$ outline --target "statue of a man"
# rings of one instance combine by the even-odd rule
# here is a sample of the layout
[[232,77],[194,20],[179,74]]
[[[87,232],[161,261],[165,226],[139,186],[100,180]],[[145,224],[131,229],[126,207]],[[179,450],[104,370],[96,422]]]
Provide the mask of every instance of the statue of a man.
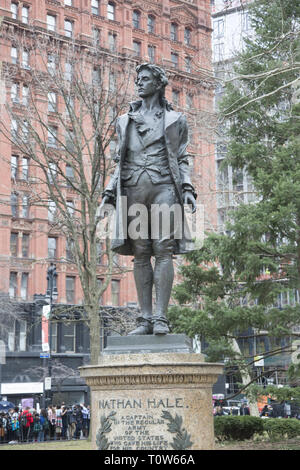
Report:
[[[192,206],[192,211],[196,210],[196,195],[190,179],[187,150],[188,140],[188,130],[186,120],[182,113],[174,111],[165,98],[165,88],[168,82],[164,70],[153,64],[146,63],[138,66],[136,83],[139,96],[141,100],[131,103],[129,112],[119,117],[116,126],[119,146],[117,157],[117,168],[104,192],[101,207],[106,203],[114,204],[116,208],[116,223],[118,227],[122,226],[122,218],[124,214],[124,196],[127,204],[127,228],[133,218],[129,208],[136,204],[140,204],[147,209],[150,221],[151,210],[154,206],[165,204],[170,208],[176,204],[183,208],[184,203]],[[175,237],[175,224],[171,214],[170,232],[166,237],[159,226],[158,235],[153,239],[150,223],[145,237],[145,226],[138,237],[130,237],[123,226],[112,243],[112,249],[117,253],[134,256],[134,276],[141,313],[136,329],[128,334],[135,335],[143,335],[148,334],[163,335],[169,332],[166,315],[174,277],[173,254],[184,253],[193,249],[193,242],[184,234],[179,239]],[[154,313],[152,313],[152,298],[153,284],[155,288],[156,300]],[[155,258],[154,270],[151,261],[151,257]]]

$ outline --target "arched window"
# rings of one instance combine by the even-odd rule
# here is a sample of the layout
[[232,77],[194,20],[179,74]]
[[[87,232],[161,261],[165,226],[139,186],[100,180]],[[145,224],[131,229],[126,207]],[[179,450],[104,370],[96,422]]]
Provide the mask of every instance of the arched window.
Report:
[[133,27],[137,29],[140,29],[140,23],[141,15],[139,11],[138,10],[134,10],[133,13]]
[[176,41],[178,40],[178,25],[175,23],[171,23],[171,40]]
[[148,24],[147,22],[148,28],[148,33],[154,33],[155,31],[155,17],[152,15],[148,15]]
[[191,30],[189,28],[185,28],[184,33],[184,42],[186,45],[190,45],[191,43]]

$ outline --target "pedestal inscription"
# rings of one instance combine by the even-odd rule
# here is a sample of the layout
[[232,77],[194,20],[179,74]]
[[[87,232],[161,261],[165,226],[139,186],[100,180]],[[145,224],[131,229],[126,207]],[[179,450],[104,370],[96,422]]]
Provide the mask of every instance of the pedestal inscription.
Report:
[[212,404],[212,385],[222,371],[222,365],[204,363],[202,355],[193,353],[153,353],[149,354],[117,354],[101,356],[99,365],[80,367],[81,375],[91,390],[91,399],[92,421],[91,432],[93,448],[101,450],[190,450],[213,449],[214,443]]
[[173,396],[170,392],[168,397],[165,392],[163,398],[156,396],[154,393],[151,398],[137,398],[133,392],[131,399],[127,393],[117,397],[108,399],[98,394],[99,402],[100,425],[96,437],[96,443],[99,450],[126,450],[130,449],[141,450],[158,450],[171,449],[184,450],[192,447],[191,435],[185,427],[183,410],[189,407],[185,402],[185,396]]

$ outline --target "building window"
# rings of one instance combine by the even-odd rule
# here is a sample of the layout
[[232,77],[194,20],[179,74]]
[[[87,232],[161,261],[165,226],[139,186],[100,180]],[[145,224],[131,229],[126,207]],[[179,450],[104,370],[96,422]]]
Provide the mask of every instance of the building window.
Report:
[[24,258],[28,258],[29,256],[29,247],[30,235],[25,233],[23,233],[22,238],[22,257]]
[[47,173],[48,181],[49,184],[55,184],[58,174],[58,167],[56,163],[52,161],[48,163]]
[[23,195],[22,200],[22,218],[28,218],[29,216],[29,196],[27,195]]
[[47,14],[47,30],[50,31],[56,31],[56,16]]
[[20,296],[22,300],[27,300],[28,296],[28,282],[29,274],[27,273],[22,273],[21,278],[21,287]]
[[57,347],[58,329],[58,323],[56,322],[51,322],[50,333],[50,347],[52,352],[57,352]]
[[185,28],[184,33],[184,41],[185,45],[190,45],[191,43],[191,30],[189,28]]
[[99,85],[101,82],[101,72],[100,68],[96,66],[96,67],[93,68],[92,75],[92,81],[93,85]]
[[9,296],[12,298],[16,298],[17,296],[17,273],[15,272],[11,272],[10,275],[9,292]]
[[66,260],[69,262],[73,262],[75,261],[74,250],[74,242],[72,239],[68,238],[66,240]]
[[113,306],[119,306],[120,304],[120,281],[118,280],[112,280],[111,283],[111,302]]
[[117,48],[117,35],[114,33],[109,33],[108,37],[109,47],[109,48],[111,52],[115,52]]
[[70,200],[67,200],[66,202],[67,210],[71,218],[72,216],[73,218],[75,210],[75,206],[74,201]]
[[191,73],[191,58],[188,56],[186,56],[185,59],[185,71],[189,73]]
[[222,61],[224,57],[224,43],[219,43],[214,45],[213,56],[214,61]]
[[107,8],[107,17],[109,20],[113,20],[114,22],[115,18],[115,4],[111,2],[109,2]]
[[148,33],[155,33],[155,19],[153,15],[148,15],[148,19],[147,23],[148,29]]
[[29,7],[27,6],[23,6],[22,9],[22,22],[26,24],[28,24],[29,20]]
[[16,180],[18,175],[18,157],[14,155],[12,155],[11,158],[11,178]]
[[171,59],[173,67],[178,68],[178,54],[176,53],[171,53]]
[[174,89],[172,91],[172,100],[175,106],[178,106],[179,104],[179,91]]
[[97,15],[99,15],[99,0],[92,0],[91,4],[92,14]]
[[13,140],[17,140],[18,138],[18,130],[19,128],[18,123],[16,119],[12,119],[11,122],[11,135]]
[[66,62],[65,65],[65,71],[64,76],[66,81],[72,81],[73,75],[73,67],[72,63],[68,62]]
[[18,321],[19,325],[19,351],[26,351],[27,335],[27,322],[23,320],[20,320]]
[[186,95],[186,106],[189,110],[190,109],[193,107],[193,95],[192,95],[188,93]]
[[76,325],[73,321],[73,323],[67,324],[62,323],[61,326],[61,333],[62,341],[60,345],[60,352],[67,353],[74,353],[75,351],[76,339]]
[[18,17],[18,4],[16,3],[11,3],[11,9],[12,17],[13,19],[17,19]]
[[148,53],[149,61],[152,63],[156,62],[155,61],[155,46],[149,45],[148,48]]
[[19,83],[14,82],[16,83],[12,83],[11,88],[11,99],[13,103],[18,103],[19,101]]
[[133,28],[138,29],[140,29],[140,21],[141,15],[139,11],[138,10],[134,10],[133,13]]
[[171,40],[176,41],[178,40],[178,27],[176,23],[171,23]]
[[23,50],[22,53],[22,68],[28,69],[29,67],[29,52],[25,50]]
[[64,5],[67,6],[72,6],[72,0],[64,0]]
[[28,121],[24,120],[22,123],[22,128],[21,126],[23,142],[28,142],[29,136],[29,125]]
[[57,110],[57,96],[55,92],[48,92],[48,112],[56,112]]
[[243,11],[242,14],[242,31],[248,31],[250,29],[249,26],[250,21],[249,20],[249,12],[245,11]]
[[141,55],[141,43],[137,41],[133,41],[133,43],[134,55],[140,57]]
[[74,304],[75,302],[75,277],[71,276],[67,276],[66,279],[66,297],[67,303]]
[[224,19],[218,19],[213,22],[213,34],[214,38],[219,38],[224,36]]
[[54,201],[50,200],[48,203],[48,218],[49,222],[54,222],[56,218],[56,214],[57,210],[56,203]]
[[57,147],[57,128],[53,126],[49,126],[48,129],[48,146],[51,147]]
[[18,197],[16,193],[12,193],[11,196],[11,211],[12,217],[18,218]]
[[57,238],[55,237],[48,237],[48,258],[51,259],[56,259],[57,255]]
[[[101,278],[97,278],[97,288],[100,290],[103,283],[103,279]],[[102,305],[103,303],[103,298],[102,294],[99,298],[99,305]]]
[[114,92],[116,89],[116,77],[114,73],[112,72],[110,72],[109,77],[109,90],[110,92]]
[[28,181],[29,173],[29,158],[25,157],[23,157],[22,160],[22,179],[26,181]]
[[18,255],[18,233],[16,233],[12,232],[10,238],[10,255],[14,257],[17,257]]
[[93,40],[94,45],[96,45],[100,44],[100,30],[101,29],[93,27],[95,28],[92,28],[92,32]]
[[51,54],[49,54],[47,60],[47,68],[50,75],[53,76],[55,74],[56,70],[56,56]]
[[24,85],[23,84],[22,91],[22,102],[23,106],[27,106],[29,102],[29,90],[28,86]]
[[71,20],[65,19],[64,24],[64,26],[65,36],[71,38],[73,37],[73,22]]
[[71,188],[74,181],[74,170],[72,166],[70,165],[66,165],[66,175],[67,187]]
[[11,48],[11,60],[13,64],[17,64],[18,62],[18,51],[17,47],[13,46]]

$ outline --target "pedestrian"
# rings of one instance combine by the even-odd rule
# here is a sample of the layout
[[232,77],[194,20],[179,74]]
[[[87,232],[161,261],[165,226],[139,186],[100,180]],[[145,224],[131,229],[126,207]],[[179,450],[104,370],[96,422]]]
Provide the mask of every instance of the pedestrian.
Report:
[[71,406],[68,410],[67,417],[68,415],[68,438],[70,439],[75,438],[76,421],[76,417],[74,407],[72,409]]
[[82,429],[83,435],[84,437],[88,437],[88,416],[89,412],[85,404],[81,404],[81,408],[83,417],[83,422]]
[[37,413],[34,414],[33,423],[33,440],[34,442],[38,442],[39,441],[38,439],[39,435],[42,430],[42,426],[40,420],[40,415]]
[[242,403],[241,407],[240,408],[240,415],[244,416],[245,415],[250,415],[250,411],[248,405],[247,407],[245,403]]
[[67,438],[68,422],[68,409],[66,406],[62,406],[61,418],[62,420],[62,439],[66,439]]
[[291,406],[288,402],[284,402],[284,417],[287,418],[291,418]]
[[75,409],[75,413],[76,425],[74,437],[76,439],[80,439],[80,435],[82,430],[83,422],[83,417],[82,410],[80,405],[76,405]]
[[8,421],[7,416],[5,412],[1,412],[0,415],[0,443],[8,442],[7,441],[7,427]]
[[41,427],[39,432],[38,435],[37,441],[39,442],[43,442],[47,433],[48,430],[49,432],[49,425],[47,413],[45,409],[41,409],[40,415],[39,417],[40,421],[40,425]]
[[49,405],[48,408],[48,418],[50,425],[49,434],[51,439],[55,440],[56,436],[55,432],[56,422],[56,415],[55,408],[51,405]]
[[26,407],[24,411],[20,414],[20,423],[21,431],[22,441],[27,441],[28,443],[32,436],[33,418],[32,414],[29,407]]
[[215,412],[214,416],[223,416],[224,414],[224,412],[221,406],[217,406]]
[[9,436],[9,443],[12,444],[17,443],[21,436],[20,435],[20,426],[19,415],[20,415],[18,406],[17,408],[11,409],[10,416],[10,420],[9,429],[10,427]]
[[56,437],[59,441],[61,439],[62,431],[62,421],[61,412],[62,414],[61,406],[57,406],[56,409],[56,420],[55,429]]

